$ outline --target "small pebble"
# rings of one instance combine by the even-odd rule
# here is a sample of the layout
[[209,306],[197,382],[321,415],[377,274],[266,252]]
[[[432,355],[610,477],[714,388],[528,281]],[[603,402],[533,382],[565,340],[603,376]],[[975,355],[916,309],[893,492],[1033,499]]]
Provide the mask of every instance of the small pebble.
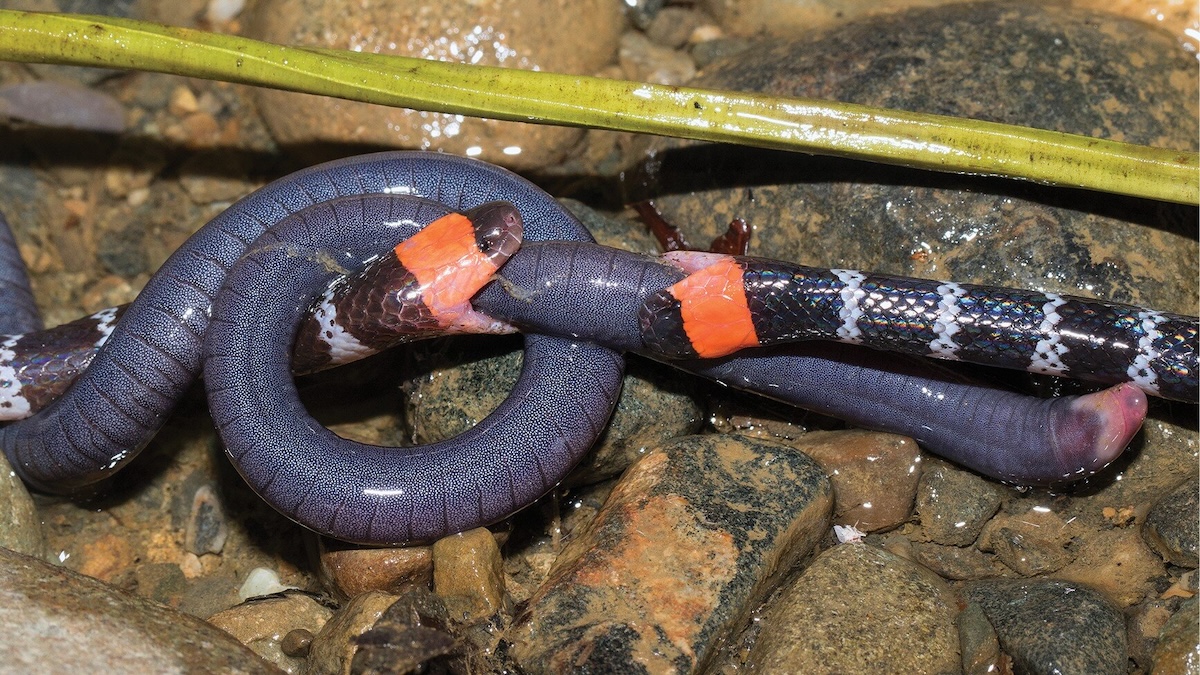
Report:
[[1005,671],[1002,661],[1006,659],[1001,650],[997,634],[980,606],[975,603],[968,603],[966,607],[960,612],[956,620],[959,631],[963,675],[994,675]]
[[282,592],[288,590],[294,590],[294,587],[283,585],[277,573],[270,569],[259,567],[250,571],[238,592],[238,597],[243,602],[250,598],[264,596]]
[[813,458],[824,468],[834,489],[835,499],[834,523],[850,525],[866,533],[890,529],[908,520],[911,515],[922,466],[919,448],[913,440],[905,437],[875,432],[851,430],[832,432],[811,432],[800,436],[789,444]]
[[280,643],[280,649],[285,655],[297,658],[301,658],[305,657],[309,654],[312,642],[315,636],[311,631],[304,629],[294,629],[285,634]]
[[16,475],[6,457],[0,452],[0,524],[0,547],[5,548],[39,558],[43,556],[45,548],[45,541],[41,528],[39,514],[23,482]]

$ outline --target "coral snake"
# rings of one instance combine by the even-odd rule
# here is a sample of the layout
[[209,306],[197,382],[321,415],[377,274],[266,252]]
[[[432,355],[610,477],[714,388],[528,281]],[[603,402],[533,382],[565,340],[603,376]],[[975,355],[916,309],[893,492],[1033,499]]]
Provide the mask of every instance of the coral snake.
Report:
[[[15,420],[0,429],[0,443],[18,475],[37,489],[66,492],[103,480],[131,460],[159,429],[184,391],[202,371],[210,408],[231,460],[255,491],[282,513],[315,531],[350,541],[381,544],[422,541],[500,520],[538,498],[562,479],[605,427],[620,389],[624,351],[644,354],[729,385],[878,429],[912,436],[932,451],[996,479],[1023,484],[1051,484],[1090,475],[1113,461],[1140,427],[1147,407],[1144,392],[1194,402],[1197,398],[1197,319],[1067,296],[796,266],[775,261],[683,252],[652,258],[596,245],[581,223],[549,195],[513,173],[478,161],[434,153],[392,152],[348,158],[301,171],[262,187],[215,218],[177,250],[131,304],[43,333],[7,227],[0,245],[0,393],[0,413]],[[477,426],[453,440],[407,448],[378,448],[339,438],[312,419],[299,402],[291,374],[352,360],[400,341],[447,332],[511,332],[526,332],[524,369],[506,401]],[[926,361],[904,359],[859,345],[1091,379],[1114,386],[1091,394],[1041,399],[974,382]]]

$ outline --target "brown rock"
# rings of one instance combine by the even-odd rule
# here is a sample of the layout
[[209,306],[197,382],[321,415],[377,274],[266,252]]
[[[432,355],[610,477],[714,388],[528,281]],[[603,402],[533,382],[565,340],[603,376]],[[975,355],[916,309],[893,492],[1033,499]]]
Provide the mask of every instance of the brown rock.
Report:
[[309,675],[340,675],[349,671],[350,664],[358,647],[355,641],[370,629],[396,600],[397,596],[375,591],[369,591],[354,598],[331,617],[311,642],[308,660]]
[[400,548],[358,548],[321,537],[319,546],[320,572],[322,583],[339,598],[348,599],[370,591],[377,591],[396,594],[408,587],[416,586],[428,588],[432,580],[432,548],[428,546],[416,546]]
[[1055,573],[1055,577],[1087,584],[1099,590],[1123,608],[1135,605],[1154,592],[1156,580],[1165,576],[1166,571],[1163,561],[1149,549],[1135,528],[1120,529],[1096,532],[1084,539],[1074,562]]
[[910,517],[921,472],[921,457],[917,443],[906,437],[867,431],[845,431],[841,432],[810,432],[799,437],[792,445],[817,461],[825,470],[833,487],[835,498],[834,523],[842,525],[851,525],[864,532],[874,532],[889,529],[902,523]]
[[[210,616],[208,622],[233,636],[263,658],[289,673],[303,673],[304,660],[287,652],[299,649],[293,644],[290,648],[285,646],[285,638],[299,631],[306,631],[311,636],[319,631],[334,612],[311,596],[300,593],[289,592],[281,596],[269,596],[252,600]],[[299,636],[291,638],[293,643],[299,640]]]
[[[618,5],[604,0],[586,0],[565,5],[553,0],[487,0],[483,2],[430,4],[416,0],[389,0],[367,4],[318,0],[269,0],[259,3],[254,19],[248,22],[248,34],[269,42],[410,56],[421,58],[586,75],[596,72],[613,60],[622,23]],[[516,168],[531,169],[555,162],[580,136],[579,130],[468,118],[461,115],[421,112],[259,89],[260,107],[278,143],[295,145],[318,142],[353,143],[470,154]]]
[[493,614],[503,606],[505,590],[502,559],[495,538],[487,528],[477,528],[472,530],[440,539],[433,546],[434,589],[447,605],[452,616],[468,619],[481,619]]

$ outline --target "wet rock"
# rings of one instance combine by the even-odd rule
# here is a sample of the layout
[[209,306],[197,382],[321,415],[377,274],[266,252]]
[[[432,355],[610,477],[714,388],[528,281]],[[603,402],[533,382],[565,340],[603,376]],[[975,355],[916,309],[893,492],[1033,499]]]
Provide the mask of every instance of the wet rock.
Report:
[[122,591],[90,578],[5,549],[0,549],[0,623],[6,627],[0,635],[0,662],[15,672],[66,673],[97,672],[178,672],[275,673],[279,672],[229,635],[200,620]]
[[[232,635],[260,656],[288,673],[302,673],[305,665],[303,657],[307,652],[307,645],[300,647],[297,643],[302,641],[302,633],[307,633],[309,642],[333,614],[333,610],[310,595],[290,592],[281,595],[258,598],[210,616],[208,622]],[[292,635],[290,644],[285,645],[285,639]]]
[[1200,671],[1200,661],[1197,657],[1200,652],[1200,621],[1197,600],[1193,598],[1183,603],[1179,610],[1168,620],[1161,633],[1153,654],[1154,666],[1153,672],[1157,675],[1193,675]]
[[1111,530],[1103,530],[1092,533],[1080,541],[1075,561],[1055,573],[1056,577],[1087,585],[1099,590],[1112,601],[1125,608],[1134,605],[1156,592],[1156,583],[1166,576],[1165,566],[1160,558],[1149,549],[1134,527]]
[[966,546],[975,542],[984,525],[999,509],[1004,489],[972,473],[959,469],[941,461],[926,463],[917,492],[916,501],[916,510],[920,519],[922,536],[935,543],[956,546]]
[[45,554],[45,542],[40,523],[40,518],[32,499],[22,481],[15,474],[5,456],[0,452],[0,524],[0,547],[39,558]]
[[1124,619],[1120,611],[1100,593],[1084,585],[1056,580],[1032,580],[1028,581],[983,581],[967,585],[963,592],[966,599],[979,605],[995,629],[1004,650],[1013,660],[1015,672],[1024,672],[1101,675],[1126,673],[1127,667],[1126,639]]
[[1153,664],[1153,653],[1158,644],[1163,628],[1178,609],[1181,603],[1180,598],[1153,598],[1125,611],[1127,622],[1127,642],[1130,659],[1145,672],[1150,672]]
[[913,559],[946,579],[957,580],[971,580],[1011,575],[1010,571],[1003,565],[974,546],[961,547],[921,542],[912,545]]
[[1200,554],[1198,550],[1200,523],[1197,519],[1200,483],[1193,477],[1159,500],[1150,511],[1143,526],[1142,533],[1146,542],[1168,562],[1182,567],[1193,568],[1200,567]]
[[[845,160],[662,140],[647,170],[658,186],[651,192],[667,220],[685,225],[691,240],[711,239],[734,217],[744,217],[755,229],[750,252],[810,264],[1096,296],[1194,315],[1197,299],[1195,209],[1078,192],[1058,191],[996,179],[956,177]],[[906,12],[847,25],[814,39],[769,43],[711,67],[691,84],[796,95],[1007,122],[1171,148],[1196,149],[1197,64],[1165,34],[1137,22],[1040,4],[1014,3],[966,3]],[[1162,101],[1163,107],[1143,105],[1146,100]]]
[[410,587],[428,588],[432,582],[433,559],[431,546],[416,546],[400,548],[361,548],[327,539],[320,538],[319,567],[322,583],[337,597],[348,599],[369,591],[379,591],[391,594],[396,594]]
[[485,528],[477,528],[470,531],[442,538],[433,544],[434,580],[434,590],[448,606],[452,615],[465,622],[486,617],[501,609],[504,603],[505,588],[501,556],[494,535]]
[[912,439],[891,434],[863,431],[843,431],[839,432],[812,432],[802,435],[789,444],[813,458],[824,468],[830,479],[835,495],[834,524],[851,525],[864,532],[872,532],[889,529],[906,521],[911,515],[921,471],[921,458],[918,446]]
[[337,611],[323,626],[310,643],[308,661],[308,672],[312,675],[339,675],[347,672],[357,647],[356,640],[373,626],[388,608],[396,602],[397,596],[375,591],[369,591],[355,597]]
[[1081,533],[1081,528],[1068,523],[1048,507],[1036,506],[1023,512],[1012,514],[1000,514],[988,522],[979,538],[978,546],[981,551],[994,552],[999,560],[1010,569],[1023,576],[1035,576],[1057,571],[1074,560],[1074,553],[1068,548],[1075,536]]
[[1001,651],[997,634],[980,606],[975,603],[968,603],[958,616],[956,622],[959,632],[963,675],[988,675],[1006,671],[1005,656]]
[[635,661],[650,672],[685,672],[703,665],[715,645],[742,621],[779,575],[808,553],[828,528],[833,494],[818,464],[786,447],[743,438],[724,436],[692,436],[652,451],[626,472],[589,528],[575,536],[557,559],[549,577],[508,633],[513,655],[527,672],[559,672],[567,668],[618,673]]
[[[588,0],[564,6],[552,0],[525,2],[498,0],[469,4],[445,3],[433,5],[413,0],[392,0],[367,4],[316,0],[270,0],[259,3],[247,27],[250,36],[276,43],[404,55],[428,59],[586,75],[598,71],[613,60],[622,23],[618,4],[599,0]],[[378,145],[466,154],[517,168],[530,169],[552,163],[580,138],[579,130],[464,117],[460,115],[420,112],[316,97],[259,90],[260,107],[277,141],[286,145],[329,143]],[[578,39],[581,28],[586,27],[587,39]]]
[[924,568],[877,548],[863,544],[841,544],[823,553],[772,602],[760,621],[761,631],[747,658],[747,665],[758,672],[836,673],[871,672],[950,673],[960,668],[959,637],[955,622],[957,612],[955,596],[945,582]]

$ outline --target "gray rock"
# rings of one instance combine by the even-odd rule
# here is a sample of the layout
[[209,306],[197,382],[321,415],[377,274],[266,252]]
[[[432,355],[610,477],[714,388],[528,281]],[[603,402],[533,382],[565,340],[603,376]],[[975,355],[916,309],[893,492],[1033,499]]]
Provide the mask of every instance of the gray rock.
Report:
[[979,604],[995,629],[1003,649],[1013,659],[1015,672],[1102,675],[1123,675],[1128,670],[1125,622],[1121,612],[1103,595],[1084,585],[1052,580],[1025,581],[986,581],[969,584],[962,590],[966,600]]
[[975,542],[984,525],[999,509],[1004,489],[973,474],[940,461],[926,462],[917,492],[916,509],[920,519],[923,534],[929,541],[940,544],[956,546],[967,546]]
[[1200,494],[1200,482],[1194,477],[1180,485],[1156,503],[1148,514],[1142,530],[1143,536],[1147,543],[1167,561],[1178,566],[1192,568],[1200,567],[1200,552],[1197,547],[1200,536],[1200,522],[1197,517]]
[[686,672],[702,668],[722,639],[739,626],[783,572],[808,553],[828,530],[833,492],[819,466],[808,457],[783,446],[732,436],[707,435],[682,438],[649,453],[625,473],[594,520],[568,544],[553,565],[546,583],[535,593],[508,633],[516,660],[529,673],[563,672],[626,673],[635,661],[649,672]]
[[41,529],[39,515],[31,497],[23,483],[13,471],[6,457],[0,452],[0,547],[6,548],[38,558],[43,557],[45,550],[45,540]]
[[0,635],[0,670],[7,672],[26,672],[74,674],[88,672],[178,672],[275,673],[280,672],[229,635],[200,620],[136,596],[132,596],[96,580],[6,549],[0,549],[0,625],[6,627]]
[[869,672],[948,673],[957,671],[960,667],[956,598],[946,583],[927,569],[867,544],[843,544],[823,553],[773,601],[761,618],[761,631],[746,660],[752,672],[775,673],[846,673]]
[[1157,675],[1194,675],[1200,672],[1200,663],[1197,658],[1200,648],[1200,614],[1196,598],[1192,598],[1182,604],[1180,608],[1167,622],[1163,628],[1153,654],[1154,664],[1153,672]]

